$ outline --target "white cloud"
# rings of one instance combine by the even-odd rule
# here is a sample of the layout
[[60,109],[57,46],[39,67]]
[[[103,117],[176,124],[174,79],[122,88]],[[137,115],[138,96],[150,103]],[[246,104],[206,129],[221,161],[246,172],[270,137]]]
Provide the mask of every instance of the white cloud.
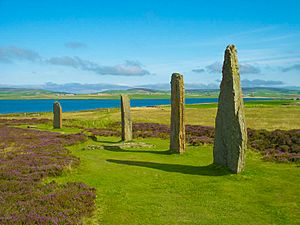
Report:
[[283,72],[296,71],[300,71],[300,63],[296,64],[295,64],[285,67],[281,68],[282,73]]
[[285,84],[281,81],[271,80],[266,80],[256,79],[252,80],[244,79],[241,81],[242,86],[245,87],[271,87],[281,85]]
[[40,57],[38,53],[34,51],[22,48],[14,47],[16,46],[13,46],[9,47],[4,47],[0,48],[0,61],[3,62],[8,62],[10,63],[14,61],[15,60],[23,60],[34,61],[40,59]]
[[[259,74],[261,71],[259,67],[248,63],[240,63],[239,66],[241,75],[242,74]],[[206,69],[209,73],[221,73],[222,71],[222,64],[220,62],[216,62],[214,63],[209,65],[205,67]]]
[[150,75],[150,72],[143,68],[142,64],[136,61],[127,61],[123,64],[111,66],[104,66],[88,60],[84,60],[78,57],[73,57],[66,56],[62,57],[53,57],[47,60],[48,63],[54,65],[58,65],[72,67],[74,68],[93,72],[100,75],[105,75],[126,76],[139,76]]

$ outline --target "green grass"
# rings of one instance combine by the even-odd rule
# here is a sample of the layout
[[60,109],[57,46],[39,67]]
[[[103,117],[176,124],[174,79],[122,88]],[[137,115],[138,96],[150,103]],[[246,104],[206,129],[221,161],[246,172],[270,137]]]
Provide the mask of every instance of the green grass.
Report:
[[[80,158],[81,162],[80,166],[69,171],[54,180],[60,183],[64,183],[72,181],[81,181],[97,189],[96,210],[94,216],[85,220],[86,224],[207,224],[299,224],[300,220],[299,211],[299,168],[291,164],[282,164],[263,162],[258,154],[248,151],[245,172],[239,175],[232,175],[225,169],[212,166],[212,146],[189,147],[186,153],[182,155],[171,155],[167,154],[169,144],[167,140],[155,139],[140,139],[135,141],[153,144],[154,148],[132,149],[123,149],[114,145],[119,142],[119,138],[108,138],[100,137],[97,143],[91,140],[85,143],[70,147],[71,153]],[[91,150],[82,150],[89,145],[103,145],[105,149]]]
[[[83,182],[97,189],[96,209],[93,217],[84,219],[85,224],[144,224],[230,224],[300,224],[300,210],[299,187],[300,182],[299,169],[296,164],[284,164],[268,162],[264,162],[259,154],[248,150],[246,160],[246,169],[242,174],[236,175],[231,174],[225,169],[212,166],[212,146],[188,146],[187,152],[182,155],[168,154],[169,140],[153,139],[138,139],[133,141],[153,145],[153,147],[125,148],[118,146],[120,139],[116,137],[99,137],[97,141],[89,140],[84,143],[69,147],[71,153],[80,158],[80,165],[75,168],[68,168],[61,176],[44,180],[49,183],[53,179],[59,183],[74,181]],[[246,120],[249,127],[258,129],[262,128],[270,130],[279,129],[300,129],[300,107],[297,101],[256,101],[246,103]],[[64,125],[91,127],[107,127],[111,123],[120,121],[120,111],[116,109],[63,113]],[[187,105],[186,110],[186,118],[188,124],[214,125],[217,104],[203,104],[201,105]],[[153,122],[169,124],[170,106],[158,107],[132,108],[132,117],[134,122]],[[13,115],[9,118],[53,118],[51,113]],[[30,129],[38,129],[54,131],[50,123]],[[71,133],[80,132],[79,128],[64,128],[60,132]],[[102,146],[103,149],[85,150],[88,146]]]
[[19,125],[14,127],[26,128],[38,130],[49,131],[54,132],[58,132],[64,134],[75,134],[80,132],[81,130],[82,129],[71,127],[73,128],[68,127],[64,127],[60,129],[54,129],[52,124],[44,124],[30,125],[22,124],[24,125]]

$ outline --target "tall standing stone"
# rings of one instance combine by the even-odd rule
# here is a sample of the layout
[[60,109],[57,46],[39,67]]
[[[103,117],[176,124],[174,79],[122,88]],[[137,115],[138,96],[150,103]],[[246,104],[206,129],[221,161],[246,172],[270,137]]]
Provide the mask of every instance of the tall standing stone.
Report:
[[173,73],[172,75],[171,82],[171,123],[170,144],[170,151],[172,152],[179,153],[183,153],[185,150],[185,133],[184,112],[184,86],[183,77],[181,74],[177,73]]
[[126,95],[121,95],[121,113],[122,131],[122,140],[125,141],[131,141],[132,139],[132,123],[130,109],[130,100],[128,96]]
[[61,129],[62,127],[62,110],[61,106],[59,102],[55,102],[53,105],[53,128],[56,129]]
[[214,164],[225,166],[235,173],[239,173],[244,170],[245,162],[245,153],[247,145],[247,132],[245,122],[244,109],[241,86],[240,85],[240,76],[237,55],[237,51],[234,45],[228,45],[225,51],[222,73],[223,75],[220,87],[220,91],[217,115],[216,118],[214,148],[213,152],[214,154]]

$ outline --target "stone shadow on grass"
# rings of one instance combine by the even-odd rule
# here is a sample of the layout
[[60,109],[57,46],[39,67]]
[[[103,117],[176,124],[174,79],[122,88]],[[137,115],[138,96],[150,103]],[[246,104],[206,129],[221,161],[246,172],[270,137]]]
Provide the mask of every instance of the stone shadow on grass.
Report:
[[106,150],[114,152],[135,153],[150,153],[157,154],[168,155],[172,154],[169,150],[161,151],[145,150],[127,150],[123,149],[118,146],[110,146],[107,145],[103,146],[105,150]]
[[88,138],[89,138],[95,142],[103,143],[108,144],[115,144],[123,142],[121,141],[123,140],[115,141],[110,141],[98,140],[98,138],[96,136],[92,135],[88,136]]
[[152,162],[136,161],[120,160],[110,159],[105,160],[112,163],[134,166],[156,169],[168,172],[174,172],[178,173],[194,175],[211,176],[222,176],[227,175],[232,173],[224,167],[220,167],[213,164],[212,164],[205,166],[193,166],[189,165],[173,164],[169,164]]

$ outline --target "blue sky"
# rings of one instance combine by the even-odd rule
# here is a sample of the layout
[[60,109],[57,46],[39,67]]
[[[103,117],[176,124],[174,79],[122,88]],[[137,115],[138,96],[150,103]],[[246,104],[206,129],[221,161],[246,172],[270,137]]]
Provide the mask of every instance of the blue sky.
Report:
[[218,1],[214,0],[206,1],[153,0],[133,1],[82,1],[34,0],[28,1],[0,0],[0,52],[1,84],[12,84],[16,85],[52,83],[104,83],[130,85],[161,83],[168,83],[173,72],[184,73],[185,83],[217,84],[221,78],[221,68],[224,50],[228,44],[235,44],[238,50],[241,74],[241,79],[268,86],[300,86],[300,1],[256,1]]

